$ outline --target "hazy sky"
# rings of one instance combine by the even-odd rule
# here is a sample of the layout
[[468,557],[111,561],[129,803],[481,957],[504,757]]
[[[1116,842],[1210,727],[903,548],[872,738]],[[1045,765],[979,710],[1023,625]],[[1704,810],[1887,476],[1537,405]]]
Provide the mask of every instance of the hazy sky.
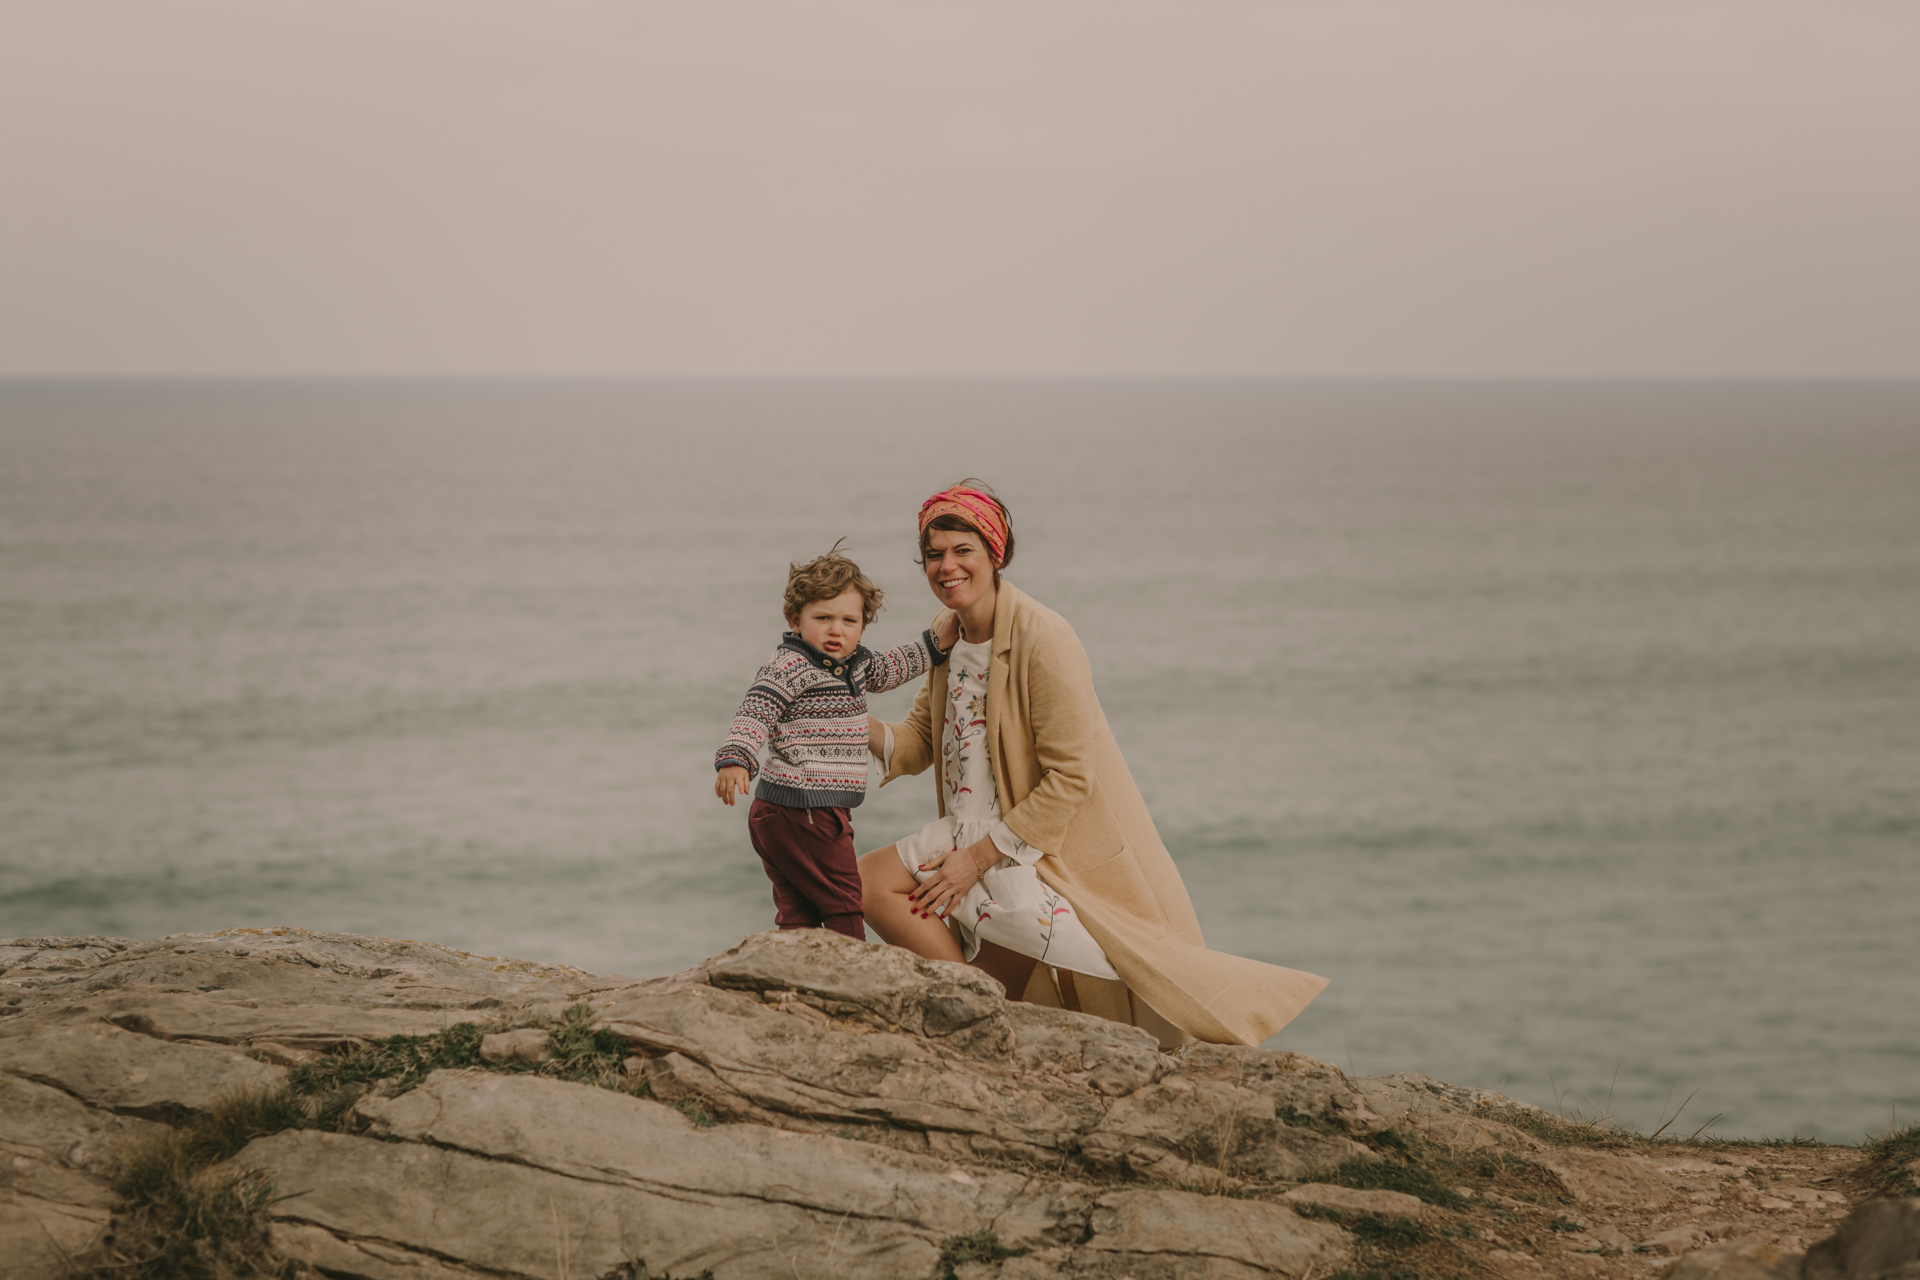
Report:
[[1217,374],[1920,374],[1920,5],[1911,0],[1343,0],[1085,0],[670,0],[166,0],[0,0],[0,373]]

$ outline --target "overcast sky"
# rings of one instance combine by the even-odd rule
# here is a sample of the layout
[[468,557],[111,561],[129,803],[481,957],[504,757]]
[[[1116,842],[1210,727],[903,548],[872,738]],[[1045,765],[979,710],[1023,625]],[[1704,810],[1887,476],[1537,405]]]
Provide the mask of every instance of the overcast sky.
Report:
[[0,373],[165,373],[1625,375],[1920,375],[1920,3],[1864,0],[1264,0],[913,0],[520,0],[0,0]]

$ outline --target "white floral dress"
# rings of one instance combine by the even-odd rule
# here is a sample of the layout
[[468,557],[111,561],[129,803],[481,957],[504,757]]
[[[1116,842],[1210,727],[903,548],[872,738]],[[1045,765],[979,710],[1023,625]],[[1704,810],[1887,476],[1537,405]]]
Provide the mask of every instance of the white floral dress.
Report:
[[992,644],[955,642],[948,667],[948,697],[941,743],[947,814],[896,845],[907,871],[923,882],[933,873],[918,869],[932,858],[991,837],[1004,856],[964,895],[949,916],[969,960],[977,954],[982,941],[990,941],[1053,967],[1117,981],[1119,976],[1066,899],[1042,881],[1033,866],[1044,853],[1020,840],[1003,821],[986,743],[987,676]]

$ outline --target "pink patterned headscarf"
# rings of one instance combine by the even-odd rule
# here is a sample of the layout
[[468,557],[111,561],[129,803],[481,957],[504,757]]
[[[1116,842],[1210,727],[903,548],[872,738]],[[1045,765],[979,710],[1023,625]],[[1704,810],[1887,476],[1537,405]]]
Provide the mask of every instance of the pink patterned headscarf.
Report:
[[957,485],[934,494],[924,502],[919,515],[919,530],[924,533],[931,521],[939,516],[948,514],[957,516],[975,528],[987,542],[996,562],[1004,561],[1005,545],[1008,533],[1006,522],[999,506],[989,495],[965,486]]

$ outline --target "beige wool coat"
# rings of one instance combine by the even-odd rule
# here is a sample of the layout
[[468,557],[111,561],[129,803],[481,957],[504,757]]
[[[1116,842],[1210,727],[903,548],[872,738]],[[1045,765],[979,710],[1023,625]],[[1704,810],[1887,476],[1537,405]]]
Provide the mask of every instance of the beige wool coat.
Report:
[[[1117,1012],[1082,1006],[1146,1026],[1150,1019],[1125,1013],[1138,1000],[1188,1034],[1207,1042],[1258,1045],[1292,1020],[1328,983],[1324,978],[1207,949],[1183,881],[1163,844],[1100,707],[1084,650],[1069,623],[1004,580],[999,585],[988,679],[986,740],[1005,822],[1021,839],[1045,853],[1035,868],[1044,881],[1067,898],[1133,995]],[[905,722],[893,725],[895,748],[884,783],[933,767],[941,815],[945,813],[940,745],[946,709],[947,666],[931,670]]]

